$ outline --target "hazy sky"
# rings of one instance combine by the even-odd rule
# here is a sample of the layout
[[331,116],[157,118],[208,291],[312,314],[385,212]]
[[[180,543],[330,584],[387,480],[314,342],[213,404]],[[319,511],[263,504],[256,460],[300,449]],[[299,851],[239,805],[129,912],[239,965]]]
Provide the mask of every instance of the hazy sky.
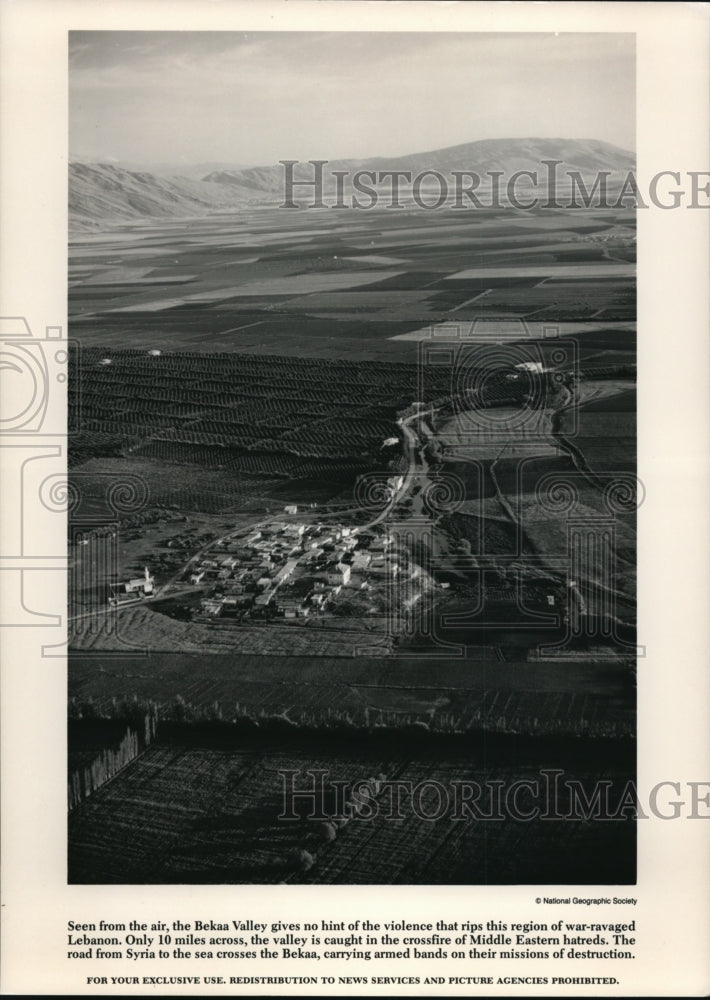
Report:
[[266,165],[284,159],[391,156],[440,148],[479,139],[528,136],[603,139],[633,151],[635,144],[634,35],[626,34],[491,34],[352,33],[112,32],[70,32],[70,153],[73,158],[184,164],[213,161]]

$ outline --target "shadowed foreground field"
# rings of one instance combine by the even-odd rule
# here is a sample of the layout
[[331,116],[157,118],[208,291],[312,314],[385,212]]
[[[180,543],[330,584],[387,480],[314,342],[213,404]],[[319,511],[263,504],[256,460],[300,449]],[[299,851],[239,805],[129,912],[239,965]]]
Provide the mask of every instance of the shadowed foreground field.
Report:
[[123,706],[156,706],[161,718],[198,722],[211,718],[228,722],[247,714],[252,717],[283,713],[295,722],[323,726],[340,717],[362,726],[375,725],[381,712],[392,727],[419,721],[440,732],[471,729],[538,734],[585,734],[630,736],[635,728],[635,677],[628,664],[612,661],[589,662],[570,660],[543,663],[507,662],[476,652],[470,659],[455,660],[373,656],[299,657],[253,655],[186,655],[157,653],[119,658],[91,655],[72,660],[69,675],[70,712],[74,715],[108,717],[124,715]]
[[[465,739],[385,735],[325,737],[323,733],[241,742],[224,727],[175,727],[81,805],[70,816],[69,881],[74,883],[191,884],[228,883],[409,884],[621,884],[635,881],[635,825],[630,808],[620,808],[635,762],[635,742],[494,737]],[[282,819],[286,781],[297,790],[313,790],[312,769],[325,771],[325,805],[320,818],[308,819],[313,800],[295,800],[293,820]],[[346,802],[356,781],[373,781],[369,809],[340,820],[329,783],[344,782]],[[570,804],[569,787],[574,782],[589,800],[598,781],[605,781],[611,819],[590,819]],[[410,782],[416,792],[397,795],[388,782]],[[509,790],[514,781],[528,781],[515,800]],[[476,809],[462,808],[461,800],[473,793]],[[296,772],[292,779],[280,774],[284,771]],[[477,799],[474,782],[482,787]],[[550,791],[557,780],[559,793]]]

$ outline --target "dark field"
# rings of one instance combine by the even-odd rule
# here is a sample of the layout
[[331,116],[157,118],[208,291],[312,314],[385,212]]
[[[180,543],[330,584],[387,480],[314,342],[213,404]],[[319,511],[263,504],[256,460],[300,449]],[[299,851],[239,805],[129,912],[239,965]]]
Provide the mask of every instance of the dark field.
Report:
[[[622,815],[612,820],[496,818],[491,782],[508,788],[513,778],[545,785],[544,771],[558,769],[564,753],[565,765],[562,789],[542,803],[563,817],[571,806],[566,783],[578,782],[587,794],[601,778],[608,783],[610,812],[616,809],[634,766],[635,743],[622,746],[582,740],[573,746],[554,741],[492,738],[467,742],[452,741],[434,749],[421,739],[373,739],[369,748],[343,738],[271,738],[266,746],[257,737],[240,746],[213,729],[208,734],[177,728],[171,740],[154,745],[75,810],[70,817],[69,882],[207,884],[211,883],[484,884],[625,884],[635,880],[635,823]],[[392,811],[387,790],[376,795],[377,814],[328,823],[306,819],[310,806],[298,801],[295,820],[278,819],[283,812],[283,770],[295,771],[294,788],[313,788],[307,769],[324,769],[327,783],[397,779],[422,788],[418,798],[409,800],[403,794],[399,812]],[[482,785],[478,814],[456,816],[456,782]],[[330,816],[337,810],[329,796],[322,815]]]
[[217,708],[226,722],[241,710],[256,716],[284,711],[295,720],[325,724],[341,712],[364,724],[366,714],[385,713],[395,725],[420,720],[441,731],[457,728],[518,729],[524,732],[594,732],[604,735],[633,732],[634,706],[633,673],[625,663],[560,658],[557,662],[530,664],[521,660],[504,662],[491,650],[477,650],[464,659],[426,658],[367,656],[293,656],[241,655],[221,656],[154,653],[139,657],[86,656],[72,663],[68,694],[77,707],[91,703],[98,714],[105,717],[136,698],[139,704],[155,703],[164,717],[173,714],[178,697],[197,720]]
[[[382,447],[387,439],[401,440],[396,424],[397,412],[407,407],[419,392],[418,370],[414,364],[283,358],[274,355],[246,357],[234,354],[171,353],[153,357],[140,352],[88,349],[71,353],[70,405],[77,416],[77,431],[71,436],[69,462],[84,493],[110,474],[118,481],[124,476],[140,476],[153,502],[189,511],[223,512],[270,507],[289,502],[325,504],[334,500],[350,506],[356,477],[371,470],[386,471],[399,461],[400,447]],[[449,372],[433,372],[428,379],[427,398],[445,393],[450,383]]]

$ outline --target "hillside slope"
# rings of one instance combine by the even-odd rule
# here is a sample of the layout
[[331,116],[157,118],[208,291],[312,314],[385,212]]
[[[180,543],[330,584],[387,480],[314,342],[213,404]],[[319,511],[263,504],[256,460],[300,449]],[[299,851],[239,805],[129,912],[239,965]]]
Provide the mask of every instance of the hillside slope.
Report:
[[252,192],[233,184],[228,187],[208,181],[168,176],[163,177],[144,172],[133,172],[114,165],[71,163],[69,169],[69,229],[78,231],[100,228],[125,220],[151,218],[169,218],[203,216],[212,211],[239,207],[257,200]]
[[[586,177],[602,169],[617,174],[625,174],[635,168],[635,155],[609,143],[597,140],[525,138],[482,140],[436,150],[410,154],[399,157],[382,157],[366,159],[343,159],[330,161],[324,169],[325,185],[328,189],[327,175],[334,170],[345,170],[353,173],[358,170],[407,170],[415,174],[427,170],[435,170],[445,175],[454,170],[470,170],[482,175],[494,171],[501,171],[505,178],[520,170],[536,171],[543,181],[546,176],[545,160],[562,161],[557,171],[576,170]],[[262,192],[282,192],[284,168],[278,165],[211,172],[203,179],[225,186],[236,186]],[[313,166],[302,162],[295,167],[296,178],[309,179],[313,177]]]
[[[283,200],[284,170],[282,164],[212,171],[201,179],[128,170],[111,164],[85,164],[76,162],[69,165],[69,210],[70,230],[77,231],[105,228],[120,222],[150,218],[200,217],[215,211],[236,211],[245,206],[262,204],[277,205]],[[586,178],[603,169],[620,178],[635,168],[635,155],[603,141],[527,138],[485,140],[393,158],[347,159],[329,161],[324,171],[324,191],[333,194],[332,170],[343,170],[353,174],[359,170],[408,170],[414,175],[425,170],[437,171],[446,176],[455,170],[474,171],[482,176],[494,171],[502,172],[504,181],[518,171],[536,171],[542,184],[546,178],[545,160],[559,161],[558,178],[567,170],[577,170]],[[295,179],[313,179],[313,166],[302,160],[295,168]],[[346,179],[345,190],[351,190]]]

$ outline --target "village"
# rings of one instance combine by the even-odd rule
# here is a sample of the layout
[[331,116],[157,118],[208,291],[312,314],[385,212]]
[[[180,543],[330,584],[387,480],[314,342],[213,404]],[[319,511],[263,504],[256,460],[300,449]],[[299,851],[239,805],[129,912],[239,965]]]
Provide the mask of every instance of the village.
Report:
[[[393,552],[392,539],[385,529],[375,526],[369,528],[291,520],[276,520],[263,523],[245,533],[218,539],[184,573],[184,582],[205,587],[205,593],[194,615],[203,620],[221,616],[242,619],[305,618],[330,611],[343,590],[350,594],[383,589],[400,571],[399,557]],[[283,512],[293,517],[297,512],[297,505],[288,505]]]

